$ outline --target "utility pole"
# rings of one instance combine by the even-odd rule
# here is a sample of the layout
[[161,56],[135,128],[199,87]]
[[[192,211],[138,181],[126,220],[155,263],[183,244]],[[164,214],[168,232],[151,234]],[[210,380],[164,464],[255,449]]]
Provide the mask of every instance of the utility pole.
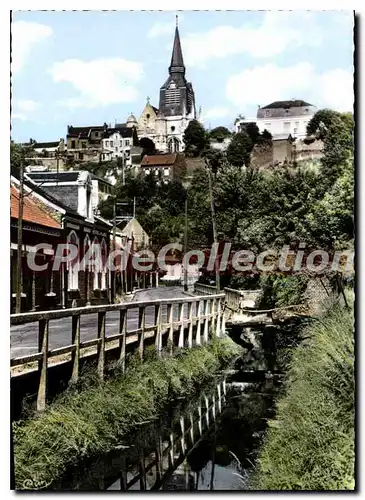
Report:
[[[116,247],[116,200],[114,195],[113,200],[113,250],[115,253]],[[114,270],[113,289],[113,295],[112,300],[115,301],[116,297],[116,278],[117,274],[116,270]]]
[[123,149],[122,154],[122,184],[124,187],[125,183],[125,153]]
[[[185,217],[184,238],[184,257],[186,256],[187,252],[188,229],[188,190],[186,187],[185,208]],[[185,262],[184,269],[184,291],[188,291],[188,264],[189,263]]]
[[[206,157],[205,161],[208,175],[209,188],[211,205],[212,225],[214,242],[218,250],[218,241],[216,227],[215,213],[214,204],[214,199],[212,186],[211,171],[209,161]],[[220,279],[218,262],[216,257],[215,262],[215,271],[216,291],[219,292],[220,290]]]
[[17,258],[16,281],[16,303],[15,312],[20,314],[21,310],[22,286],[22,236],[23,214],[23,208],[24,186],[24,160],[22,157],[20,165],[20,175],[19,182],[20,180],[19,193],[18,218],[17,239]]
[[134,197],[133,200],[133,218],[135,218],[136,208],[136,197]]

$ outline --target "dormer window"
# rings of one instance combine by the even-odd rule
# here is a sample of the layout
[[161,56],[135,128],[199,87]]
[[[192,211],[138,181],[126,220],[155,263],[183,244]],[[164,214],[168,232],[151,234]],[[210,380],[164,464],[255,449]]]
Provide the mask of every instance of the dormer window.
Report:
[[269,117],[270,115],[270,110],[265,110],[265,117]]

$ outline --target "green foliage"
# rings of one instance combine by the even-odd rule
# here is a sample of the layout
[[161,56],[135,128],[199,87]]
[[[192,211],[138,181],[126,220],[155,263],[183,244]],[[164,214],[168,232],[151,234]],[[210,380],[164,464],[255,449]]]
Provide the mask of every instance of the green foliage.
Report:
[[268,307],[273,308],[300,304],[304,302],[303,295],[307,288],[308,277],[302,274],[289,276],[274,274],[262,275],[259,282],[263,292],[262,302],[261,305],[263,308]]
[[187,156],[196,157],[200,155],[209,145],[209,141],[208,136],[204,128],[198,120],[190,120],[189,124],[184,133],[183,139],[185,146],[185,153]]
[[251,138],[247,132],[240,132],[234,135],[227,149],[227,159],[230,164],[237,167],[248,166],[250,162],[250,154],[252,150],[254,144]]
[[355,487],[354,473],[354,424],[355,406],[354,402],[355,388],[354,365],[354,322],[353,311],[334,305],[320,320],[308,327],[304,334],[309,339],[294,351],[291,361],[286,395],[277,403],[276,421],[269,428],[258,462],[251,487],[260,490],[351,490]]
[[141,154],[142,157],[146,155],[152,155],[156,153],[156,148],[154,143],[150,138],[145,137],[141,138],[138,144],[137,145],[143,149],[142,156]]
[[213,141],[222,142],[226,138],[231,136],[232,134],[226,127],[222,126],[218,126],[210,131],[209,134],[209,139]]
[[214,339],[209,345],[188,350],[178,351],[174,358],[164,354],[162,358],[157,358],[152,351],[148,353],[146,362],[141,363],[137,356],[132,357],[125,375],[118,374],[118,370],[106,382],[98,382],[93,376],[76,388],[68,390],[51,403],[44,413],[37,414],[31,420],[13,423],[15,463],[15,480],[17,489],[22,489],[25,481],[31,479],[36,483],[43,481],[47,486],[63,474],[66,469],[82,458],[105,453],[123,442],[123,438],[138,424],[155,417],[168,401],[178,397],[191,395],[201,384],[210,379],[223,363],[238,353],[240,349],[229,339]]

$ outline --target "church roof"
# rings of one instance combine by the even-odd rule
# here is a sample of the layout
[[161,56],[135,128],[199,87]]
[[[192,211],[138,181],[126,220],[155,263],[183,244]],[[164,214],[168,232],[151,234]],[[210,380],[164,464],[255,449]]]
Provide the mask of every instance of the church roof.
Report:
[[182,52],[179,33],[178,26],[176,26],[175,33],[173,48],[170,67],[169,70],[170,73],[179,72],[185,73],[185,68],[183,60]]

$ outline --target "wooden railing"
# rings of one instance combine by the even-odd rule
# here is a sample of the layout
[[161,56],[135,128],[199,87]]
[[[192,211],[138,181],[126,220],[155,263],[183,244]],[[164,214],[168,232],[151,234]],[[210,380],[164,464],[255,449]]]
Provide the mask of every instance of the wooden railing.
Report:
[[213,295],[217,293],[216,288],[217,287],[201,283],[195,283],[194,286],[194,291],[195,293],[199,293],[203,295]]
[[226,306],[232,310],[236,310],[237,311],[244,308],[255,307],[260,299],[262,294],[262,290],[239,290],[228,288],[224,288],[225,296],[226,297],[225,302]]
[[[142,360],[144,356],[145,341],[152,338],[157,352],[161,354],[162,347],[167,345],[188,348],[208,342],[209,336],[213,334],[218,337],[224,328],[223,303],[225,294],[217,294],[208,296],[190,297],[175,299],[166,299],[144,302],[137,302],[100,306],[76,308],[43,312],[36,312],[11,315],[11,326],[38,322],[38,352],[25,356],[11,358],[11,367],[20,367],[37,361],[40,378],[37,399],[37,410],[44,410],[46,403],[49,360],[55,357],[71,353],[72,369],[71,382],[75,382],[79,379],[80,363],[80,358],[91,354],[85,351],[93,348],[97,356],[97,371],[100,378],[104,378],[106,352],[110,349],[118,349],[118,358],[123,372],[125,371],[126,353],[126,346],[133,343],[132,350],[137,350]],[[71,344],[49,350],[49,327],[52,320],[72,317],[71,332]],[[84,315],[88,315],[97,313],[97,334],[95,338],[81,343],[80,336],[80,318]],[[106,324],[107,314],[113,311],[119,311],[119,333],[106,337]],[[128,314],[133,310],[138,312],[138,328],[129,330],[128,325]],[[146,308],[154,307],[154,320],[152,325],[146,325]]]

